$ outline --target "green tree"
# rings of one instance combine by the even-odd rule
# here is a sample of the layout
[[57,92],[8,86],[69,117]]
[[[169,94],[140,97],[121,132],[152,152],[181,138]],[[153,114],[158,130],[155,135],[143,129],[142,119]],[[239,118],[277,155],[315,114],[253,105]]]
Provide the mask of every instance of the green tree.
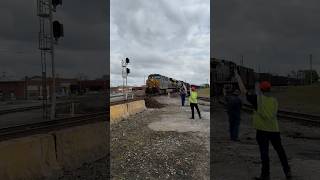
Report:
[[317,82],[319,78],[319,76],[317,72],[318,71],[312,70],[301,70],[298,72],[302,72],[304,74],[304,78],[303,78],[305,83],[308,84],[310,84],[311,82],[311,76],[312,78],[312,83],[313,83]]

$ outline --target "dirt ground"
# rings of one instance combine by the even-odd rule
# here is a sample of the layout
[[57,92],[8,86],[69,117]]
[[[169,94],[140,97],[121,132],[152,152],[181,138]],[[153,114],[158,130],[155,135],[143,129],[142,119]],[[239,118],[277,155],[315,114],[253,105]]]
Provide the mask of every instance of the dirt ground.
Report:
[[[214,106],[214,113],[211,115],[214,123],[214,128],[211,130],[213,134],[213,144],[211,144],[214,156],[213,167],[211,172],[215,180],[240,180],[250,179],[260,174],[260,161],[259,150],[255,140],[255,131],[252,127],[251,122],[251,115],[242,112],[242,119],[240,127],[240,142],[230,142],[228,134],[228,122],[226,114],[221,106]],[[294,178],[292,179],[303,180],[318,180],[320,176],[320,134],[319,127],[309,126],[305,124],[298,123],[287,120],[279,119],[282,142],[287,154]],[[270,144],[270,156],[271,178],[272,180],[285,179],[278,156]]]
[[191,116],[190,107],[181,107],[179,98],[171,98],[165,96],[161,97],[157,97],[157,101],[162,104],[166,104],[164,108],[150,109],[138,114],[111,126],[111,178],[114,179],[203,179],[209,179],[209,116],[209,106],[200,105],[200,107],[203,119],[199,119],[196,114],[194,121],[188,118]]
[[79,168],[75,170],[71,171],[64,171],[62,175],[59,179],[60,180],[108,180],[110,176],[109,158],[107,157],[104,158],[99,160],[91,163],[88,163],[84,164]]
[[320,115],[320,93],[319,95],[320,88],[320,84],[313,84],[315,85],[297,86],[275,87],[273,87],[272,92],[273,95],[278,99],[279,105],[280,108],[292,111],[307,113]]

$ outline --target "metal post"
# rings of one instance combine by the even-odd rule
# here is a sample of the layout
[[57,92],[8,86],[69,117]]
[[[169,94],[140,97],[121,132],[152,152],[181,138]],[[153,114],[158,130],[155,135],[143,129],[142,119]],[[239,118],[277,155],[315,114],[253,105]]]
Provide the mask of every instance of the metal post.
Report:
[[128,100],[128,92],[129,88],[128,90],[127,80],[127,76],[126,78],[126,100]]
[[121,61],[122,66],[121,64],[122,70],[122,78],[123,82],[122,87],[122,91],[123,97],[125,97],[124,84],[125,84],[124,80],[125,82],[124,77],[124,60]]
[[56,97],[55,89],[56,84],[55,79],[55,70],[54,53],[54,47],[53,30],[53,23],[52,25],[53,20],[52,5],[52,1],[49,1],[49,5],[50,19],[50,28],[51,52],[52,70],[52,90],[51,95],[52,93],[51,108],[51,119],[55,119]]
[[71,104],[71,110],[70,108],[71,113],[71,117],[74,117],[75,111],[75,105],[73,101]]
[[242,54],[241,59],[241,66],[243,66],[243,63],[244,59],[243,61],[244,57]]
[[46,67],[46,58],[48,53],[51,53],[51,47],[48,47],[49,43],[50,43],[50,39],[47,38],[51,36],[50,35],[48,31],[47,33],[46,27],[46,23],[50,23],[50,7],[49,0],[38,0],[37,3],[37,14],[39,17],[39,48],[41,51],[41,56],[42,76],[42,88],[40,93],[42,98],[43,112],[43,118],[45,121],[48,117],[47,110],[48,112],[47,91],[47,86]]
[[312,86],[313,81],[313,77],[312,68],[312,55],[311,53],[309,57],[310,59],[310,83]]

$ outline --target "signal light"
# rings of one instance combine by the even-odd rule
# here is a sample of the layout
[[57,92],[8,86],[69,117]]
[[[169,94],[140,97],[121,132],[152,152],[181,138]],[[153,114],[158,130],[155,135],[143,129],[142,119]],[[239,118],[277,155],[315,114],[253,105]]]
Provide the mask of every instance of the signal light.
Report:
[[126,60],[126,64],[128,64],[130,62],[129,58],[124,59]]
[[53,24],[53,35],[56,41],[59,40],[57,39],[64,36],[63,25],[64,24],[60,24],[58,21],[54,21]]
[[126,73],[129,74],[130,73],[130,69],[128,68],[126,68]]
[[62,5],[62,0],[52,0],[52,4],[55,9],[57,5]]

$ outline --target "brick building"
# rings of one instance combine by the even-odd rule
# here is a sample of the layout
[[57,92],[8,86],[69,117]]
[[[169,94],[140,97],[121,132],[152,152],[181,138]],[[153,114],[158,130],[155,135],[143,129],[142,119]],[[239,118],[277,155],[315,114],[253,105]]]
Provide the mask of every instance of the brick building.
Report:
[[[26,77],[24,80],[8,81],[0,81],[0,100],[15,99],[38,99],[43,97],[43,93],[42,80],[41,76],[35,76],[31,78]],[[106,91],[108,82],[104,80],[84,80],[80,81],[76,79],[56,78],[56,92],[57,96],[67,96],[73,94],[79,94],[88,93],[93,91],[98,92]],[[52,79],[47,77],[47,96],[49,97],[52,91]]]

